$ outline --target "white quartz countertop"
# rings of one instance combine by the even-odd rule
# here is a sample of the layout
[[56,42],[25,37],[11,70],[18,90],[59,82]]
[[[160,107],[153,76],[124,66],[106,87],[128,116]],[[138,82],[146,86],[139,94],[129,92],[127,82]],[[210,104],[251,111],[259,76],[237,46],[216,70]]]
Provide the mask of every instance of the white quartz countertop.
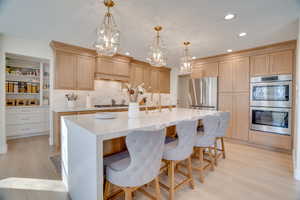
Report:
[[[98,108],[96,107],[77,106],[73,107],[60,107],[52,108],[52,111],[57,112],[72,112],[89,111],[95,111],[100,110],[98,111],[107,110],[115,110],[124,109],[128,109],[128,106],[112,107],[111,106]],[[161,105],[164,106],[169,106],[167,105]],[[144,106],[139,106],[142,107],[146,107]]]
[[62,119],[68,124],[69,128],[82,128],[104,140],[107,139],[111,139],[127,135],[131,131],[135,130],[150,129],[161,127],[162,128],[170,126],[175,125],[179,122],[185,120],[194,120],[203,119],[206,115],[213,114],[219,111],[209,111],[190,109],[175,108],[170,111],[164,108],[162,112],[154,111],[156,112],[149,112],[148,114],[143,111],[141,111],[138,118],[128,119],[128,112],[116,112],[117,117],[114,119],[95,119],[96,114],[82,115],[63,116]]

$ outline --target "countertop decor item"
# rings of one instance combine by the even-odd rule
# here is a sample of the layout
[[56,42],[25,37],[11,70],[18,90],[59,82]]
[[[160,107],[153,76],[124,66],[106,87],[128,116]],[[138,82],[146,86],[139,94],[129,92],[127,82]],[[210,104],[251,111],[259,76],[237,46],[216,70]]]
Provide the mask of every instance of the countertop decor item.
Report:
[[149,48],[148,60],[151,65],[157,67],[161,67],[166,65],[167,63],[167,52],[164,44],[159,33],[162,29],[162,27],[161,26],[158,26],[154,27],[154,29],[157,33],[157,34]]
[[104,19],[101,26],[97,29],[97,39],[94,45],[99,55],[110,56],[112,56],[116,54],[118,50],[120,43],[120,32],[118,29],[112,14],[110,10],[115,4],[113,0],[104,0],[104,4],[107,8],[107,11],[104,17]]
[[67,100],[68,107],[75,107],[75,104],[78,97],[79,96],[73,93],[68,94],[64,95],[66,96]]
[[183,73],[190,73],[192,69],[192,57],[190,55],[188,47],[190,44],[190,42],[183,42],[184,46],[183,55],[180,60],[180,72]]
[[138,100],[139,96],[143,95],[145,91],[144,87],[143,89],[144,83],[141,84],[135,87],[132,87],[131,84],[126,84],[126,90],[129,98],[128,115],[129,118],[134,118],[138,117],[139,113],[139,105]]

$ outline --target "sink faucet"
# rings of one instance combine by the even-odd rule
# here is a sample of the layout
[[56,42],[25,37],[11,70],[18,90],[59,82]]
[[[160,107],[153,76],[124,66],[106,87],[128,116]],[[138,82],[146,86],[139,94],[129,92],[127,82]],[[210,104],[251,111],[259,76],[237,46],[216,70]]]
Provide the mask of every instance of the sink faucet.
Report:
[[112,106],[116,105],[116,101],[117,100],[113,99],[110,101],[112,102]]

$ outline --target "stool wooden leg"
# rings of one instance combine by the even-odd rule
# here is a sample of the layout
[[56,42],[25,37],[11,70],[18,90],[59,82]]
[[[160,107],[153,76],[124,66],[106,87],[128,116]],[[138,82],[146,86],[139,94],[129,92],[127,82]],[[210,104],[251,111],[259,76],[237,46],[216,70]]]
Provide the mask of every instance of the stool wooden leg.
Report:
[[125,200],[132,200],[132,190],[128,188],[123,188],[123,189],[125,193]]
[[212,152],[211,148],[213,147],[208,147],[208,151],[210,151],[208,153],[210,161],[211,169],[211,171],[214,171],[214,166],[215,160],[213,155]]
[[215,164],[217,167],[218,163],[218,149],[217,151],[218,147],[218,143],[217,140],[218,140],[216,137],[214,145],[214,150]]
[[203,155],[204,157],[203,153],[204,155],[203,150],[204,150],[203,148],[199,148],[198,150],[199,152],[199,156],[200,166],[199,170],[200,178],[200,182],[203,183],[204,183],[204,180],[203,167],[204,162]]
[[111,185],[109,181],[107,180],[105,180],[104,195],[103,193],[104,199],[104,200],[108,199],[110,193],[111,187]]
[[226,157],[225,152],[225,150],[224,137],[221,138],[222,147],[222,151],[223,159],[227,158]]
[[155,184],[156,195],[156,199],[159,200],[161,199],[161,195],[159,182],[159,178],[157,177],[156,177],[154,182]]
[[190,181],[190,185],[193,190],[195,188],[192,172],[192,165],[191,158],[190,156],[187,160],[187,163],[188,175],[191,180]]
[[173,200],[174,199],[175,187],[175,177],[174,173],[175,169],[175,162],[173,161],[169,161],[168,173],[169,181],[169,200]]

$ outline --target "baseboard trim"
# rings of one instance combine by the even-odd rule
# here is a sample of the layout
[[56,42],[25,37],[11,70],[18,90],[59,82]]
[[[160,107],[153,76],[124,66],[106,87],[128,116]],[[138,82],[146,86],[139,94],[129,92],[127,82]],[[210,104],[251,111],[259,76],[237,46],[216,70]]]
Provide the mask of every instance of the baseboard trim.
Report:
[[4,144],[0,147],[0,154],[6,154],[7,152],[7,144],[6,143]]
[[300,181],[300,169],[299,168],[295,168],[294,171],[294,177],[295,179]]

